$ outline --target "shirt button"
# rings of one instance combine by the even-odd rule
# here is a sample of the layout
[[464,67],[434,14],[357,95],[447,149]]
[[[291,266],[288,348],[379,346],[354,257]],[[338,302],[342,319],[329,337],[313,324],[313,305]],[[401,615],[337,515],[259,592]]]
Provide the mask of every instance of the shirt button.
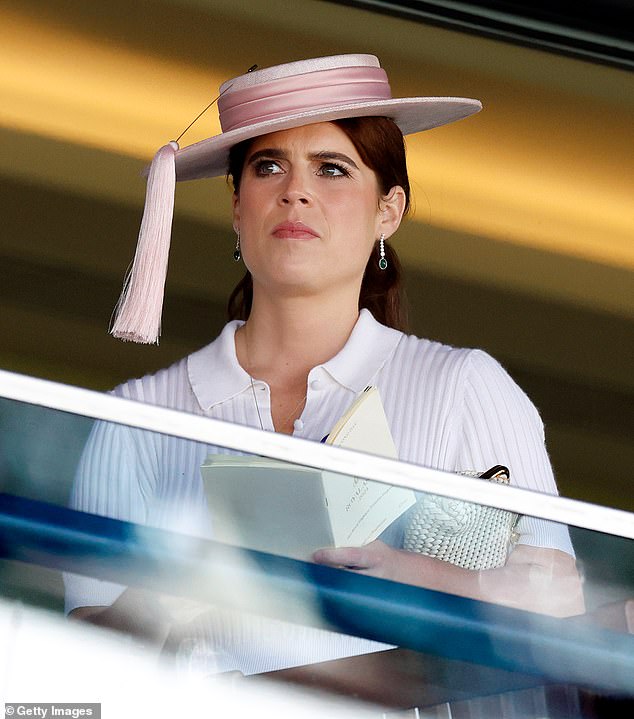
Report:
[[300,419],[296,419],[294,422],[294,429],[299,432],[304,429],[304,422]]
[[311,381],[310,385],[311,389],[316,390],[318,390],[322,388],[322,383],[321,381],[316,379],[316,380]]

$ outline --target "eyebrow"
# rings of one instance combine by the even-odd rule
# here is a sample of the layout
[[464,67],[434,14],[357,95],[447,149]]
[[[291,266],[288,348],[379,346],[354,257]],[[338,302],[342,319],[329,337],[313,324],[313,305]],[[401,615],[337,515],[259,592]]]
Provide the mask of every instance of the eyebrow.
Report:
[[[324,150],[309,155],[309,160],[326,160],[343,162],[356,169],[359,169],[357,164],[346,154],[334,151]],[[283,150],[279,148],[264,148],[253,153],[248,159],[248,164],[251,164],[263,158],[278,160],[284,160],[288,159],[287,153]]]
[[255,152],[249,156],[247,163],[250,164],[262,158],[279,159],[287,159],[287,155],[283,150],[274,148],[265,148]]
[[356,163],[348,156],[346,154],[333,151],[329,151],[325,150],[314,154],[310,157],[313,159],[330,160],[334,160],[343,162],[347,164],[356,169],[359,169]]

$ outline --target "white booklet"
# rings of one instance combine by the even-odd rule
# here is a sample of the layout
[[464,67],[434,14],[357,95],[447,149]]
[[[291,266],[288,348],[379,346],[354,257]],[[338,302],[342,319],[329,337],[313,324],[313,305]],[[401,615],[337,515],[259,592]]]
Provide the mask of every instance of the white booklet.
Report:
[[[413,491],[355,477],[254,456],[228,455],[209,455],[200,469],[212,519],[214,537],[220,541],[244,547],[307,560],[317,548],[332,546],[360,546],[374,540],[394,521],[416,501]],[[397,455],[378,390],[374,387],[367,387],[329,433],[326,443],[393,458]]]

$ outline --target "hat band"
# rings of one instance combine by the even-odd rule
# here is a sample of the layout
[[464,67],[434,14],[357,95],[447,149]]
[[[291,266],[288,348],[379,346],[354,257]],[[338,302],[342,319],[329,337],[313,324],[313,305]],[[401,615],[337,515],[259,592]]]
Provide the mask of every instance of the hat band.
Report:
[[391,92],[386,73],[382,68],[370,67],[344,67],[291,76],[224,93],[219,100],[220,121],[223,133],[250,125],[298,114],[361,102],[371,102],[391,99]]

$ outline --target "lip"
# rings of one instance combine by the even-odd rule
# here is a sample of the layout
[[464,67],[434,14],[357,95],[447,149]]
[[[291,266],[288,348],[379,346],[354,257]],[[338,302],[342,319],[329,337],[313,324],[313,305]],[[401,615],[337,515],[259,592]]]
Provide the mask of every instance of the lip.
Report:
[[318,233],[302,222],[295,222],[285,221],[274,227],[271,234],[276,237],[282,239],[311,239],[319,237]]

